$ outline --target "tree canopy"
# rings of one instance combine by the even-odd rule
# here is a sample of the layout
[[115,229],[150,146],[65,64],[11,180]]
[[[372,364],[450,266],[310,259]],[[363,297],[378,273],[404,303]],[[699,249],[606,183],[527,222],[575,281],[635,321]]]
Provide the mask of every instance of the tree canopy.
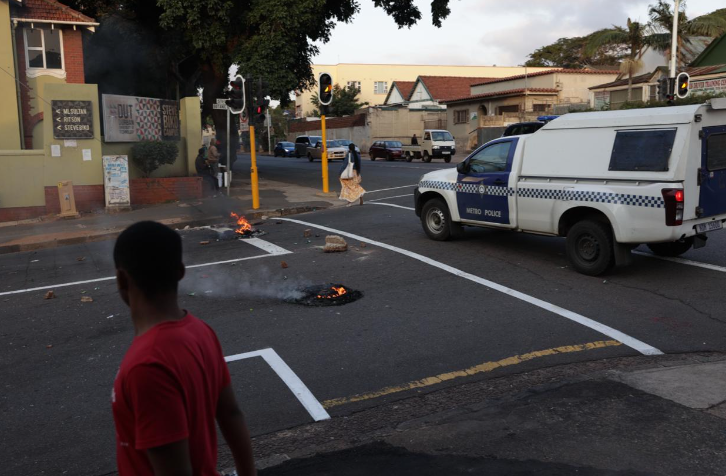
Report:
[[[351,85],[344,88],[337,84],[333,85],[333,98],[332,102],[328,107],[328,115],[336,117],[354,114],[356,110],[369,104],[366,102],[358,102],[358,97],[360,90],[356,87]],[[311,115],[318,117],[321,115],[320,108],[320,104],[317,92],[311,97],[311,102],[316,108]]]

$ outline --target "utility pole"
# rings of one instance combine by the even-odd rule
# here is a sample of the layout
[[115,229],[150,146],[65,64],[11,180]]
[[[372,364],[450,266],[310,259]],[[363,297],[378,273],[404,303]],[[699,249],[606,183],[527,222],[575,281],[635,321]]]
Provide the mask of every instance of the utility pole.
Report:
[[268,153],[272,152],[271,145],[270,127],[271,121],[271,116],[270,111],[271,110],[267,109],[266,114],[267,127],[268,145]]
[[230,189],[232,170],[232,163],[230,155],[231,142],[230,139],[230,110],[231,109],[227,108],[227,112],[226,135],[227,138],[226,143],[226,161],[227,183],[227,196],[230,197]]
[[[675,79],[676,73],[677,44],[678,32],[678,22],[680,6],[680,0],[675,0],[675,8],[673,17],[673,21],[671,49],[670,68],[670,77]],[[670,91],[670,94],[674,94],[674,91]]]
[[329,193],[328,161],[327,154],[326,125],[326,118],[327,106],[332,102],[333,96],[333,89],[332,76],[327,73],[320,73],[318,79],[318,96],[320,107],[321,117],[322,147],[322,153],[321,157],[322,167],[323,193]]

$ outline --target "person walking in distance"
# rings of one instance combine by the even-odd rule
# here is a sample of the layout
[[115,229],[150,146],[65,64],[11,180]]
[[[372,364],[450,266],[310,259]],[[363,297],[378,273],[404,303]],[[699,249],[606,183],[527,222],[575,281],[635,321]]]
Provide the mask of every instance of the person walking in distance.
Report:
[[348,201],[348,207],[358,200],[362,206],[365,192],[361,185],[361,160],[355,146],[352,142],[349,146],[349,151],[340,171],[340,181],[342,186],[340,199]]
[[414,133],[411,139],[411,145],[418,145],[418,140],[416,134]]
[[178,234],[162,224],[147,221],[130,225],[117,239],[113,253],[119,294],[130,310],[135,336],[122,361],[114,382],[112,394],[112,407],[116,430],[117,465],[120,476],[149,476],[172,475],[217,476],[217,437],[215,419],[233,455],[238,476],[256,475],[249,432],[231,386],[230,376],[217,335],[209,326],[178,305],[178,284],[185,274],[182,258],[182,241]]

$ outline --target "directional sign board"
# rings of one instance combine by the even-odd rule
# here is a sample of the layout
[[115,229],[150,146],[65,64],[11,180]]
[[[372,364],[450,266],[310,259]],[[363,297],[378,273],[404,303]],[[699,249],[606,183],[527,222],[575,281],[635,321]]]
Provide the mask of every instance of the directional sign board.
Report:
[[94,139],[93,125],[92,102],[88,101],[56,100],[51,101],[53,129],[53,135],[54,139]]
[[222,98],[217,98],[215,104],[213,104],[213,109],[218,109],[223,110],[227,109],[226,100],[228,99]]

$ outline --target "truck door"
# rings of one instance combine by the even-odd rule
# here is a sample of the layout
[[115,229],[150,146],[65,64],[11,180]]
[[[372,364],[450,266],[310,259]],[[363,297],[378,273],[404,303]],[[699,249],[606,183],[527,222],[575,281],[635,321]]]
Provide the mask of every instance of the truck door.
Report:
[[702,210],[701,217],[708,217],[726,213],[726,126],[703,127],[702,154],[702,160],[700,172],[700,190],[699,205]]
[[510,225],[509,211],[509,198],[513,191],[509,186],[509,176],[511,172],[512,162],[518,138],[498,140],[487,145],[468,158],[468,172],[464,174],[458,173],[456,188],[457,205],[461,220]]

